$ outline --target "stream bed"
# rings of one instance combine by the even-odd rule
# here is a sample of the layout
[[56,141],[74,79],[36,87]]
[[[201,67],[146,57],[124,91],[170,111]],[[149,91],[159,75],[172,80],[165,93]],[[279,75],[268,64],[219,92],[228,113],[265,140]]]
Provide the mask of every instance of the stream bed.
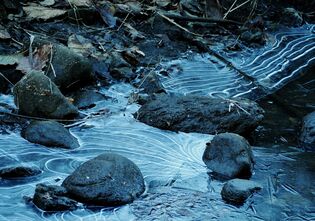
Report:
[[[85,113],[89,114],[105,109],[107,110],[105,114],[88,119],[78,126],[71,128],[71,132],[79,139],[80,148],[72,150],[64,150],[45,147],[30,143],[14,132],[0,135],[0,167],[19,165],[37,167],[43,171],[39,176],[22,180],[0,180],[0,220],[161,220],[315,220],[315,153],[304,152],[290,142],[281,144],[266,142],[261,138],[258,146],[252,146],[256,162],[252,179],[262,184],[263,190],[253,196],[241,208],[227,204],[221,198],[220,192],[224,182],[211,179],[202,160],[204,149],[213,136],[204,134],[165,131],[145,125],[133,117],[140,105],[128,103],[128,96],[137,89],[125,83],[118,83],[100,92],[112,98],[105,101],[98,102],[96,106]],[[171,61],[164,65],[163,69],[172,70],[169,76],[162,77],[162,83],[168,92],[174,92],[186,94],[198,94],[231,98],[239,96],[243,97],[258,98],[266,96],[259,91],[256,95],[257,84],[273,93],[290,80],[298,77],[314,60],[315,48],[314,26],[308,26],[288,32],[282,32],[276,35],[273,42],[262,49],[248,49],[241,53],[228,54],[220,49],[220,54],[233,63],[239,69],[251,75],[255,80],[253,83],[214,56],[189,54],[178,60]],[[147,188],[144,194],[131,204],[115,208],[86,207],[82,206],[75,211],[52,213],[42,212],[24,198],[33,196],[36,184],[41,183],[60,185],[65,178],[82,163],[106,151],[118,153],[130,159],[138,165],[144,176]],[[0,102],[13,104],[13,96],[0,95]],[[279,125],[272,125],[271,132],[278,130]],[[268,104],[268,99],[264,102]]]

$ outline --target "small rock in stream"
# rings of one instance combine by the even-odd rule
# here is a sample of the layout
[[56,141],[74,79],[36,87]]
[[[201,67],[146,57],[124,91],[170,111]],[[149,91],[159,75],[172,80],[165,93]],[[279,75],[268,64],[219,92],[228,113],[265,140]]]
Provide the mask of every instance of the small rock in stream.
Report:
[[230,203],[235,204],[243,204],[249,196],[251,196],[253,193],[262,189],[261,185],[253,181],[240,179],[233,179],[224,184],[223,188],[221,192],[222,199]]
[[288,26],[290,26],[297,27],[302,25],[304,21],[302,16],[300,12],[293,8],[285,8],[282,13],[281,20],[282,23]]
[[67,191],[64,187],[53,185],[37,184],[36,186],[35,193],[33,199],[33,203],[39,208],[45,211],[58,211],[73,210],[77,208],[77,202],[69,198],[68,199],[68,195]]
[[136,118],[142,122],[161,129],[176,131],[205,133],[208,134],[213,134],[225,132],[231,132],[241,134],[249,133],[252,130],[256,128],[263,118],[264,110],[260,108],[256,102],[246,99],[242,99],[238,98],[233,100],[220,98],[215,98],[193,95],[187,95],[187,96],[172,94],[158,94],[142,106],[135,115]]
[[39,144],[50,147],[58,147],[62,148],[71,149],[77,148],[80,146],[77,139],[61,124],[57,122],[53,121],[32,121],[27,127],[23,129],[21,133],[22,137],[31,142]]
[[31,116],[49,118],[57,119],[68,118],[72,118],[78,115],[78,111],[76,107],[70,103],[68,99],[62,94],[58,88],[47,76],[40,72],[32,71],[25,76],[14,86],[13,91],[16,105],[19,109],[19,113]]
[[94,90],[81,90],[75,92],[70,95],[73,99],[74,100],[73,103],[77,108],[82,109],[93,108],[96,104],[96,102],[104,100],[106,100],[108,97]]
[[236,134],[230,133],[223,133],[215,136],[211,142],[207,144],[207,146],[203,155],[203,160],[209,169],[213,171],[211,172],[216,176],[224,178],[247,178],[251,177],[253,168],[253,163],[254,161],[252,151],[250,146],[246,139]]
[[41,170],[37,168],[33,167],[16,166],[14,167],[9,167],[0,169],[0,178],[5,179],[11,179],[28,177],[35,176],[41,173]]
[[126,204],[131,202],[143,193],[145,188],[143,177],[138,167],[133,162],[126,158],[117,154],[109,153],[104,153],[84,163],[80,166],[69,176],[64,181],[62,186],[66,188],[72,198],[80,202],[93,205],[112,206],[116,206]]
[[303,119],[303,123],[299,139],[299,146],[304,149],[307,150],[315,151],[315,112],[312,112],[304,117]]

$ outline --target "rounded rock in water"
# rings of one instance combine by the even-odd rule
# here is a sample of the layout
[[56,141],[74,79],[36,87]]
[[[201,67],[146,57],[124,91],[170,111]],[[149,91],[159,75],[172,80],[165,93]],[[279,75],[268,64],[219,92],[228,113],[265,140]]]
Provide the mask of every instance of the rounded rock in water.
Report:
[[69,176],[63,182],[62,186],[66,188],[72,198],[80,202],[93,205],[114,206],[126,204],[131,202],[143,193],[145,188],[143,177],[138,167],[133,162],[126,158],[117,154],[109,153],[104,153],[84,163],[80,166]]

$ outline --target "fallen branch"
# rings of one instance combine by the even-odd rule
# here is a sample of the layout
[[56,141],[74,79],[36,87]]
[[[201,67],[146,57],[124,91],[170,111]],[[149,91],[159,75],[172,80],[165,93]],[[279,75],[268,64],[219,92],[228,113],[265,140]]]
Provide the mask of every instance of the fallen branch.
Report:
[[195,36],[203,37],[201,36],[204,36],[190,31],[186,28],[182,26],[177,23],[172,19],[163,14],[162,14],[158,12],[157,14],[168,21],[173,24],[177,27],[186,32]]
[[244,25],[240,22],[239,22],[231,20],[208,18],[193,17],[187,16],[183,16],[170,13],[160,12],[158,12],[159,15],[167,17],[170,19],[182,21],[193,22],[199,22],[210,23],[214,23],[222,25]]

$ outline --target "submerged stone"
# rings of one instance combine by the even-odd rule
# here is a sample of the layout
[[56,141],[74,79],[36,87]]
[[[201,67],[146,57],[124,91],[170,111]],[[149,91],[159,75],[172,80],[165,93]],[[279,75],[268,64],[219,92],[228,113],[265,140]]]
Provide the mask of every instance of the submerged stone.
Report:
[[175,131],[194,132],[212,134],[226,132],[230,132],[242,134],[248,133],[255,128],[256,128],[263,118],[264,110],[260,108],[256,102],[246,99],[242,99],[238,98],[233,100],[220,98],[213,98],[202,96],[197,96],[193,95],[185,96],[178,95],[158,94],[142,106],[135,115],[136,118],[142,122],[158,128]]
[[303,122],[301,131],[299,139],[299,146],[304,149],[306,150],[310,150],[315,151],[315,112],[312,112],[303,118]]
[[203,155],[203,160],[207,166],[212,171],[214,175],[225,178],[248,178],[251,176],[253,168],[253,163],[254,161],[252,151],[250,146],[246,139],[236,134],[230,133],[223,133],[215,136],[211,142],[207,144],[207,146]]
[[36,185],[35,193],[33,199],[33,203],[39,208],[45,211],[58,211],[73,210],[77,208],[77,202],[69,198],[68,199],[68,194],[66,189],[64,187],[53,185],[37,184],[39,185]]
[[87,204],[107,206],[114,206],[126,204],[131,202],[143,193],[145,187],[143,177],[138,167],[133,162],[126,158],[117,154],[109,153],[104,153],[84,163],[80,166],[69,176],[65,179],[62,185],[67,189],[72,198],[79,201]]
[[33,143],[35,143],[50,147],[59,147],[63,148],[70,149],[78,148],[79,146],[78,140],[61,124],[57,122],[53,121],[32,121],[27,127],[23,129],[21,134],[23,138]]
[[243,204],[249,196],[250,196],[255,192],[261,189],[262,189],[261,185],[253,181],[240,179],[233,179],[224,184],[223,188],[221,192],[222,199],[230,203],[239,204]]
[[9,179],[22,178],[26,177],[35,176],[41,173],[41,170],[37,168],[33,167],[16,166],[14,167],[9,167],[0,169],[0,177],[3,179]]

